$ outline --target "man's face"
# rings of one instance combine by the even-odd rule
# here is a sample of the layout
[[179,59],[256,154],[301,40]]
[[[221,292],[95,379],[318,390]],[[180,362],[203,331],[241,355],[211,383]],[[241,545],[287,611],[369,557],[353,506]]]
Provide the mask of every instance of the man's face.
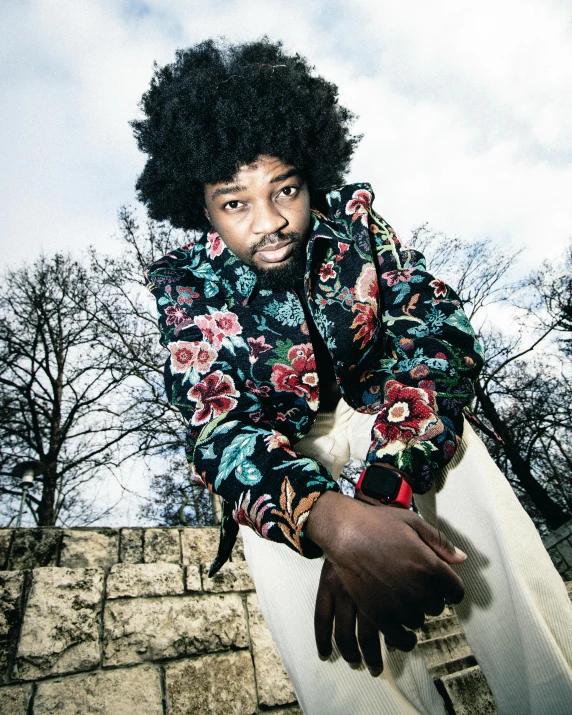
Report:
[[290,287],[302,279],[305,259],[305,248],[310,222],[310,202],[308,189],[300,173],[293,167],[274,157],[260,156],[254,164],[242,166],[230,183],[206,184],[204,188],[207,216],[225,244],[234,254],[258,273],[263,286],[278,288]]

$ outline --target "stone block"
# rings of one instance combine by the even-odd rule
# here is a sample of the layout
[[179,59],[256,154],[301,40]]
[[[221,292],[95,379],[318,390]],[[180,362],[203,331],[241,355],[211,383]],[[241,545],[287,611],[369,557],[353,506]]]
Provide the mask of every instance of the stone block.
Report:
[[143,529],[136,528],[121,529],[120,536],[120,562],[125,563],[143,563]]
[[181,559],[180,552],[180,538],[178,529],[158,529],[146,529],[144,535],[144,559],[145,563],[165,562],[172,563],[180,563]]
[[181,530],[182,555],[183,564],[199,565],[204,562],[212,563],[217,553],[219,537],[219,529],[215,527],[191,527]]
[[572,567],[572,543],[568,540],[562,540],[557,546],[558,551],[562,557],[568,567]]
[[0,682],[8,677],[7,669],[11,653],[15,647],[17,640],[17,635],[21,618],[20,604],[24,579],[24,573],[4,571],[0,573]]
[[103,586],[103,572],[98,569],[45,568],[33,570],[32,584],[25,610],[16,662],[16,677],[27,681],[45,676],[89,670],[99,665],[100,656],[98,620],[100,615]]
[[38,567],[55,566],[57,561],[57,556],[61,538],[61,530],[54,528],[39,528],[35,529],[14,529],[12,546],[7,570],[14,570],[33,569]]
[[34,715],[162,715],[163,711],[159,671],[152,667],[144,666],[137,668],[102,671],[60,680],[47,681],[39,683],[34,703]]
[[269,630],[265,623],[261,612],[256,594],[248,594],[247,605],[249,629],[256,672],[256,679],[258,698],[260,705],[271,706],[295,702],[296,696],[293,687],[285,670]]
[[112,599],[122,597],[157,596],[183,594],[183,569],[179,564],[163,563],[151,563],[149,564],[117,564],[112,567],[107,580],[107,598]]
[[118,562],[118,531],[110,529],[73,529],[65,529],[63,539],[60,560],[60,566],[74,569],[85,568],[97,568],[106,569]]
[[27,715],[32,691],[32,685],[15,686],[0,688],[0,715]]
[[203,563],[202,567],[203,579],[203,588],[205,592],[211,592],[216,593],[234,591],[253,591],[254,587],[246,561],[227,562],[211,579],[207,575],[210,567],[210,563]]
[[191,660],[181,661],[166,666],[165,673],[167,708],[168,715],[249,715],[256,711],[256,697],[252,661],[248,651],[240,651],[216,656],[211,655]]
[[471,655],[471,651],[465,640],[464,634],[460,633],[419,642],[417,647],[421,652],[429,668],[433,668],[446,662]]
[[11,539],[12,531],[8,529],[0,529],[0,570],[3,570],[7,565],[8,555],[10,544]]
[[240,648],[248,646],[246,623],[242,601],[237,593],[224,595],[173,597],[134,599],[107,602],[104,615],[104,649],[106,666],[134,664],[148,661],[214,652],[231,648]]
[[[203,563],[208,563],[209,567],[216,555],[218,550],[220,531],[218,527],[188,527],[181,530],[182,559],[184,564],[188,564],[199,565]],[[243,541],[239,534],[231,555],[232,562],[239,562],[244,561]]]
[[303,712],[298,705],[293,705],[286,708],[281,708],[271,710],[272,715],[303,715]]
[[186,571],[186,580],[185,582],[187,591],[198,592],[202,590],[200,567],[195,565],[189,565],[185,567]]
[[442,678],[439,689],[447,704],[456,715],[495,715],[498,711],[494,699],[487,682],[479,666],[475,666],[465,670]]

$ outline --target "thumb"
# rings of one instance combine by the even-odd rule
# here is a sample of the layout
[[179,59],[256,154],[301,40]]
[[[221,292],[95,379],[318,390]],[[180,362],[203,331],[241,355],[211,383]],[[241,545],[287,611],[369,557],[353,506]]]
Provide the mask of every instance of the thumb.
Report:
[[431,548],[435,554],[448,564],[459,564],[466,560],[467,554],[450,542],[444,534],[419,517],[411,525],[425,544]]

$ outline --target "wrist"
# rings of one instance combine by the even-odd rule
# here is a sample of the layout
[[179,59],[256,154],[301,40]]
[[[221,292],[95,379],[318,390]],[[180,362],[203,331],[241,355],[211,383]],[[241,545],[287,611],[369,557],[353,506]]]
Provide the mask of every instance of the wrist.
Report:
[[353,500],[337,491],[326,491],[317,499],[309,513],[305,530],[307,537],[321,548],[327,556],[335,542],[339,529],[344,519],[344,512],[347,513],[347,504]]

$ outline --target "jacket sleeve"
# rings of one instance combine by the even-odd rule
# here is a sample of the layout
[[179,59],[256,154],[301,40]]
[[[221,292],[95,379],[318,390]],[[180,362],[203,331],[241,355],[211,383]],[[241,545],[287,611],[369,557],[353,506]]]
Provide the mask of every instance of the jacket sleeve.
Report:
[[[167,398],[181,413],[187,425],[185,448],[193,479],[223,498],[224,504],[219,552],[211,568],[210,576],[216,572],[229,557],[240,523],[253,528],[260,536],[287,545],[306,557],[320,556],[322,551],[305,536],[306,520],[315,501],[324,491],[339,489],[327,469],[314,460],[297,454],[291,447],[288,438],[265,420],[264,402],[249,378],[249,351],[237,315],[226,308],[215,283],[197,276],[190,267],[194,263],[187,252],[181,249],[166,256],[147,270],[147,286],[157,301],[161,343],[169,350],[164,373]],[[202,263],[199,270],[202,277],[207,269]]]
[[383,367],[386,378],[383,384],[383,403],[372,430],[372,441],[367,460],[384,462],[404,471],[415,492],[424,493],[432,486],[435,472],[449,462],[460,443],[463,430],[463,410],[474,396],[474,383],[483,365],[483,352],[457,294],[446,283],[427,272],[424,256],[416,250],[404,247],[389,224],[374,211],[372,206],[374,195],[370,185],[353,185],[349,194],[339,196],[342,204],[339,214],[368,233],[379,282],[381,319],[384,331]]

